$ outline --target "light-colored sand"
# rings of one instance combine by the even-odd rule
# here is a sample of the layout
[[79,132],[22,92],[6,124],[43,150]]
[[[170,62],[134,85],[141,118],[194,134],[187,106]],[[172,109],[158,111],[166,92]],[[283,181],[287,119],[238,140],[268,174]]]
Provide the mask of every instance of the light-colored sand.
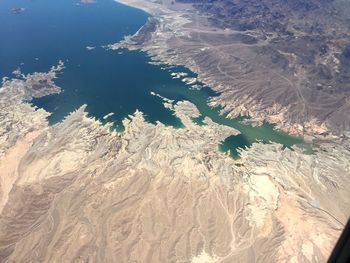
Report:
[[22,139],[18,140],[14,146],[10,148],[4,156],[0,157],[0,169],[1,173],[0,180],[0,215],[4,206],[8,200],[8,196],[15,182],[19,176],[19,163],[21,159],[31,146],[33,141],[39,134],[44,131],[38,130],[28,134]]

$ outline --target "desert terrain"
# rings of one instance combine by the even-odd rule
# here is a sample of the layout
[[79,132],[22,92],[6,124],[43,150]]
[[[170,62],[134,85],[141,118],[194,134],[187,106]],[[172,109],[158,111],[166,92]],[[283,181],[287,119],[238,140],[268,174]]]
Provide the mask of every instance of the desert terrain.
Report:
[[212,100],[210,105],[223,107],[222,112],[227,113],[232,118],[241,114],[251,116],[257,121],[265,120],[276,124],[278,128],[294,134],[349,134],[349,119],[350,37],[348,29],[350,6],[346,1],[321,1],[317,0],[301,1],[290,1],[222,0],[218,1],[200,0],[157,1],[141,0],[121,0],[120,2],[142,9],[153,15],[147,24],[133,36],[126,37],[125,41],[109,46],[115,49],[122,47],[144,50],[153,56],[156,61],[185,66],[198,73],[199,79],[222,95]]
[[[123,48],[147,51],[155,63],[186,66],[199,75],[198,79],[221,94],[207,102],[211,105],[221,105],[231,119],[241,114],[251,116],[250,122],[259,124],[264,120],[276,124],[276,128],[307,137],[315,152],[307,154],[297,146],[290,149],[276,143],[265,144],[257,142],[248,148],[239,150],[240,156],[237,160],[220,151],[218,145],[227,137],[240,134],[237,130],[214,122],[207,116],[202,126],[192,121],[202,114],[190,101],[173,101],[154,93],[162,99],[164,107],[173,111],[183,124],[180,128],[147,122],[143,112],[137,111],[123,120],[124,131],[114,131],[112,123],[104,123],[90,116],[85,104],[56,124],[48,124],[49,111],[33,106],[31,99],[62,92],[55,80],[65,67],[62,61],[47,72],[36,72],[26,75],[17,70],[13,78],[4,78],[0,88],[0,262],[189,262],[193,263],[236,262],[326,262],[350,215],[350,167],[348,53],[347,41],[349,36],[343,18],[348,12],[346,5],[340,10],[340,1],[305,1],[292,1],[295,5],[279,5],[279,1],[248,1],[250,8],[242,11],[243,1],[194,1],[168,1],[122,0],[121,2],[148,11],[153,17],[135,34],[107,47],[117,50]],[[309,24],[324,15],[331,11],[329,18],[320,19],[316,28]],[[313,39],[322,33],[326,39]],[[272,20],[280,22],[272,27]]]

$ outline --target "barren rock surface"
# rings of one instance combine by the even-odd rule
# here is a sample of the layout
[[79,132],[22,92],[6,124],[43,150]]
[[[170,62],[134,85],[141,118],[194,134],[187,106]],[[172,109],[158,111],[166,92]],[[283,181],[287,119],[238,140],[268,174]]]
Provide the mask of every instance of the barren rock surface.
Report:
[[[160,124],[151,124],[146,122],[141,112],[136,112],[124,121],[125,130],[120,133],[112,131],[109,124],[103,125],[95,119],[88,117],[84,105],[56,125],[48,126],[46,119],[48,113],[41,109],[36,111],[27,101],[29,96],[39,96],[59,91],[52,81],[56,71],[55,67],[50,73],[36,73],[21,80],[7,80],[0,89],[1,94],[0,107],[1,132],[0,137],[0,262],[246,262],[325,262],[350,214],[349,177],[350,142],[348,138],[335,138],[329,141],[319,141],[316,154],[306,155],[299,150],[282,149],[281,145],[255,143],[251,148],[241,151],[241,159],[235,160],[218,151],[218,144],[228,136],[238,134],[236,130],[214,123],[208,117],[204,121],[208,125],[198,126],[190,120],[200,114],[194,105],[186,101],[175,103],[164,98],[164,105],[173,109],[185,127],[178,129]],[[17,105],[9,111],[7,101],[15,100]],[[46,85],[36,85],[44,76]]]

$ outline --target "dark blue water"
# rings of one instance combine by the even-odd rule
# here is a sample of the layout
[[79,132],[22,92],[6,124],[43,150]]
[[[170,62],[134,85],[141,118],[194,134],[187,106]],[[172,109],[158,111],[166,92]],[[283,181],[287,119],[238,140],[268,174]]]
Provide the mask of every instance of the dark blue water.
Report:
[[[33,100],[34,104],[54,113],[50,118],[51,123],[57,122],[70,112],[83,104],[87,104],[89,113],[99,118],[111,112],[115,113],[112,119],[120,124],[121,119],[138,109],[144,112],[148,120],[154,122],[158,120],[166,124],[181,126],[181,122],[168,110],[164,108],[160,99],[150,95],[150,91],[158,86],[173,85],[183,85],[180,81],[171,79],[168,73],[159,69],[159,67],[148,64],[149,60],[145,54],[138,52],[125,52],[121,53],[105,50],[100,46],[119,41],[126,35],[135,33],[146,21],[148,15],[142,11],[122,5],[111,0],[100,0],[93,4],[81,4],[77,1],[65,0],[8,1],[1,2],[0,32],[3,40],[0,44],[0,62],[1,76],[10,76],[11,72],[19,66],[24,72],[45,71],[61,59],[65,62],[66,68],[57,81],[58,85],[65,91],[61,94]],[[10,12],[13,7],[24,7],[26,11],[16,16]],[[93,50],[87,50],[87,46],[97,47]]]
[[[60,59],[64,60],[69,59],[71,63],[66,66],[74,67],[81,63],[87,55],[85,48],[87,45],[94,46],[99,46],[108,43],[120,40],[123,36],[135,32],[146,20],[148,15],[142,11],[119,4],[111,0],[100,0],[96,4],[80,5],[78,0],[1,0],[0,5],[0,33],[1,37],[0,46],[0,76],[7,76],[22,62],[26,63],[21,68],[28,72],[35,70],[47,71],[48,66],[55,64]],[[18,15],[12,14],[11,9],[14,7],[24,7],[25,11]],[[39,62],[34,59],[39,57]]]
[[[66,67],[55,82],[63,89],[63,93],[34,100],[35,105],[53,113],[50,119],[51,124],[59,121],[70,112],[84,104],[88,105],[87,111],[93,116],[100,118],[111,112],[116,113],[111,119],[119,126],[122,119],[137,109],[145,113],[147,120],[153,122],[158,121],[181,128],[181,123],[172,112],[164,107],[160,98],[150,95],[151,90],[175,100],[186,99],[196,104],[203,116],[208,116],[218,123],[236,128],[241,131],[242,135],[230,137],[220,146],[223,151],[230,150],[233,157],[237,155],[236,147],[247,147],[257,140],[279,142],[288,147],[294,144],[301,143],[303,139],[292,137],[282,132],[274,131],[272,125],[266,124],[257,128],[241,124],[238,119],[230,120],[218,114],[218,109],[211,109],[206,103],[209,96],[217,95],[211,90],[206,88],[200,91],[193,91],[178,79],[172,79],[169,71],[163,70],[158,66],[149,64],[150,60],[143,52],[130,52],[125,50],[121,53],[116,51],[105,50],[100,46],[119,41],[126,35],[133,34],[146,22],[148,15],[142,11],[122,5],[111,0],[98,0],[93,4],[81,4],[76,0],[2,0],[0,4],[0,77],[6,76],[11,77],[11,72],[19,66],[24,73],[31,73],[37,71],[46,71],[60,60],[65,62]],[[25,7],[25,12],[16,15],[11,12],[12,8]],[[195,75],[184,68],[176,67],[174,71],[186,71],[190,74]],[[87,46],[97,47],[92,50],[86,50]],[[195,122],[202,124],[202,118],[198,118]]]

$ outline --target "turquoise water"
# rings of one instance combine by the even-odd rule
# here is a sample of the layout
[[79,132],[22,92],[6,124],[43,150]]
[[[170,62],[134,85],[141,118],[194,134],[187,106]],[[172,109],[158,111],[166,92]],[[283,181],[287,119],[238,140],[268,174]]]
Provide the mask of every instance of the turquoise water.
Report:
[[[130,52],[126,50],[120,52],[102,49],[101,45],[117,42],[126,35],[136,32],[147,20],[148,15],[142,11],[122,5],[111,0],[99,0],[94,4],[85,5],[73,0],[37,0],[33,1],[21,0],[2,0],[0,4],[0,33],[2,37],[0,44],[0,77],[11,76],[11,72],[19,66],[24,73],[30,73],[36,71],[46,71],[60,59],[65,62],[66,67],[55,82],[63,89],[63,93],[34,100],[35,105],[53,113],[49,120],[53,123],[59,121],[70,112],[84,104],[88,105],[88,112],[99,119],[111,112],[116,113],[109,120],[116,122],[116,128],[120,128],[121,120],[138,109],[144,112],[147,120],[151,122],[160,121],[167,125],[182,127],[181,121],[169,110],[163,107],[161,99],[149,93],[153,91],[171,99],[180,100],[185,99],[194,103],[203,115],[193,121],[203,126],[202,117],[207,115],[216,122],[233,127],[241,131],[242,135],[229,137],[219,146],[222,151],[230,151],[232,157],[237,157],[237,147],[245,147],[257,140],[266,142],[273,141],[281,143],[288,147],[303,142],[301,138],[292,137],[282,132],[274,131],[272,126],[266,123],[260,127],[254,128],[248,125],[242,125],[239,119],[230,120],[218,114],[218,109],[211,109],[207,104],[208,97],[218,95],[208,88],[201,90],[192,90],[180,80],[171,78],[170,72],[186,72],[192,76],[196,75],[181,67],[176,67],[170,70],[164,70],[159,66],[149,64],[150,60],[144,52]],[[17,15],[10,13],[13,7],[24,7],[26,11]],[[87,46],[97,47],[92,50],[86,50]]]
[[167,87],[167,89],[161,90],[155,90],[166,97],[168,97],[177,100],[181,100],[185,99],[194,103],[202,114],[202,116],[193,120],[200,125],[205,125],[202,121],[204,116],[208,116],[214,121],[220,124],[232,127],[240,131],[242,133],[237,136],[229,136],[223,143],[219,145],[220,150],[227,152],[234,158],[238,157],[237,148],[242,148],[249,147],[253,142],[260,141],[265,143],[272,142],[276,142],[282,144],[286,147],[290,147],[297,144],[309,150],[309,146],[304,144],[303,138],[291,136],[286,133],[273,129],[273,125],[266,123],[258,127],[253,127],[249,125],[244,125],[240,122],[245,118],[241,117],[233,119],[229,119],[219,113],[220,108],[212,108],[208,106],[207,101],[209,96],[217,96],[211,89],[207,88],[200,90],[180,89],[172,87]]

